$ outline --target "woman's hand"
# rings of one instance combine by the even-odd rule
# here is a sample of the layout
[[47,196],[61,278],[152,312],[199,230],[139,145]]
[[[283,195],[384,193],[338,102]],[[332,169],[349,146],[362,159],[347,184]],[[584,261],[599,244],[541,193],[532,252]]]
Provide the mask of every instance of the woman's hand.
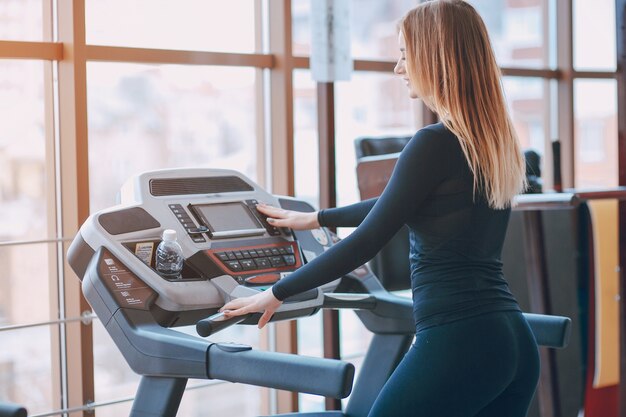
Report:
[[220,310],[228,318],[253,313],[261,312],[263,313],[258,322],[258,327],[263,328],[269,321],[277,309],[282,305],[282,301],[278,300],[270,289],[264,291],[249,297],[244,297],[233,300],[223,306]]
[[257,210],[268,217],[268,222],[272,225],[278,227],[287,227],[296,230],[306,230],[318,228],[320,227],[317,218],[317,212],[302,212],[287,210],[262,203],[257,204]]

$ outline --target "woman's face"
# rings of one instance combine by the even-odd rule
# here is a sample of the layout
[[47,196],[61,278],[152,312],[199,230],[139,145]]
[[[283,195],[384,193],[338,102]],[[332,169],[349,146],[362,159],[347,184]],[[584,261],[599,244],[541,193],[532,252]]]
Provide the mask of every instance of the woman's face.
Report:
[[409,78],[406,68],[406,42],[401,31],[398,36],[398,41],[400,52],[400,56],[396,65],[394,69],[394,73],[400,76],[405,82],[408,88],[409,92],[409,96],[414,99],[419,97],[415,88],[413,84]]

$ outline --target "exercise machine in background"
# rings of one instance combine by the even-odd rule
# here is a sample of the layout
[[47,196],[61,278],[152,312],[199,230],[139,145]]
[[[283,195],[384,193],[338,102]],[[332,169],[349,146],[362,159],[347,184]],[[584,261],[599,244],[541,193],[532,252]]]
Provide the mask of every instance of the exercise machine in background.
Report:
[[[618,417],[619,359],[619,272],[618,203],[626,199],[626,187],[598,190],[572,190],[538,193],[541,188],[539,161],[536,153],[526,152],[527,170],[534,194],[518,196],[511,218],[502,254],[505,277],[524,311],[567,316],[572,319],[572,336],[568,350],[541,350],[542,371],[538,392],[529,412],[529,417],[576,417],[581,409],[587,417]],[[379,196],[388,181],[400,152],[411,137],[393,138],[360,138],[355,141],[358,184],[362,200]],[[370,263],[386,289],[396,290],[406,288],[409,274],[408,251],[408,231],[404,227]],[[555,185],[560,190],[559,147],[557,141],[553,144]]]

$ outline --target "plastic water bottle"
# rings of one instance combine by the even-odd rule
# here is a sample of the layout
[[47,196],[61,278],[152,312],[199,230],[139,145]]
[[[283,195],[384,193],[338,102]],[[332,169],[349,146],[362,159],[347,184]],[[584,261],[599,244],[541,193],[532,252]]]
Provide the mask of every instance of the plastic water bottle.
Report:
[[183,254],[182,249],[177,240],[177,235],[175,230],[167,229],[163,232],[162,241],[158,246],[156,252],[156,271],[162,276],[168,278],[179,278],[183,267]]

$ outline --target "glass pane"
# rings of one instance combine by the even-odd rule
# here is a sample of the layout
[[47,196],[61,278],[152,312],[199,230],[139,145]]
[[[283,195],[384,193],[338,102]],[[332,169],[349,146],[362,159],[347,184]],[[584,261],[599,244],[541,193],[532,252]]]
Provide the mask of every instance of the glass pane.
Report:
[[301,412],[306,413],[321,412],[325,411],[325,398],[317,395],[298,393],[298,411]]
[[255,46],[254,0],[179,0],[175,2],[164,0],[86,0],[86,40],[88,44],[147,48],[232,52],[254,52]]
[[294,104],[294,160],[295,182],[295,196],[310,203],[314,207],[318,208],[319,204],[319,147],[317,117],[317,94],[316,85],[311,78],[311,73],[307,70],[297,70],[293,72]]
[[31,415],[52,411],[58,408],[53,396],[52,376],[52,365],[51,332],[58,332],[58,326],[42,326],[17,330],[0,332],[0,399],[24,405]]
[[[490,34],[499,64],[503,66],[530,67],[548,67],[549,52],[548,45],[549,0],[534,0],[519,2],[512,2],[508,0],[470,0],[484,19]],[[352,54],[356,58],[397,59],[397,47],[396,22],[412,7],[416,5],[416,1],[395,0],[391,2],[352,0],[352,18],[351,22],[352,44]],[[308,55],[310,51],[310,6],[308,0],[292,0],[293,34],[293,54],[298,55]]]
[[96,412],[98,417],[110,417],[129,416],[133,405],[132,400],[127,402],[117,403],[115,404],[98,407]]
[[599,70],[616,71],[616,31],[615,0],[597,0],[593,1],[585,0],[573,0],[573,18],[574,66],[576,70]]
[[[323,315],[321,312],[312,316],[298,319],[297,336],[298,354],[320,358],[324,356],[323,343]],[[320,411],[324,410],[324,398],[316,395],[306,394],[299,394],[299,411],[306,412]]]
[[39,41],[43,41],[43,2],[40,0],[3,0],[0,4],[0,40]]
[[323,357],[323,332],[322,330],[323,314],[319,313],[308,317],[298,319],[298,353],[307,356],[312,356]]
[[340,311],[341,341],[340,345],[341,349],[341,356],[350,360],[349,358],[361,356],[365,355],[373,335],[369,330],[367,330],[354,311],[344,310],[346,311]]
[[298,56],[307,56],[310,54],[311,42],[311,34],[310,19],[311,9],[309,0],[291,0],[292,4],[292,54]]
[[498,64],[505,67],[532,67],[539,68],[548,67],[549,61],[548,39],[549,13],[549,0],[528,0],[522,1],[500,0],[467,0],[474,6],[485,22],[495,51]]
[[356,173],[356,161],[354,143],[355,139],[362,136],[374,137],[379,136],[412,136],[421,124],[421,101],[409,99],[406,87],[400,78],[390,73],[370,73],[360,72],[353,74],[352,81],[336,83],[335,98],[336,112],[335,116],[336,130],[336,164],[337,194],[338,207],[360,201],[357,184]]
[[19,61],[8,60],[0,62],[0,137],[0,241],[44,239],[47,237],[47,212],[49,208],[46,199],[46,192],[54,183],[54,179],[46,178],[43,74],[43,63],[35,61]]
[[177,167],[202,167],[235,169],[256,180],[256,164],[255,95],[255,68],[237,68],[166,65],[158,66],[105,63],[90,63],[88,67],[89,142],[91,210],[95,211],[114,205],[121,186],[128,178],[143,171]]
[[[356,59],[385,59],[397,60],[399,53],[398,49],[396,25],[398,20],[411,8],[416,4],[416,0],[391,0],[387,1],[373,0],[351,0],[350,6],[351,18],[350,24],[352,56]],[[292,0],[292,10],[293,54],[309,56],[310,52],[311,37],[310,18],[310,0]]]
[[[223,383],[186,391],[182,399],[179,410],[178,416],[210,417],[221,416],[245,417],[246,416],[257,416],[261,414],[261,393],[263,388],[250,385],[225,383]],[[198,381],[196,382],[190,382],[189,387],[203,382]]]
[[49,250],[53,248],[53,244],[47,244],[40,244],[9,246],[0,246],[0,264],[3,270],[0,279],[0,326],[20,324],[29,324],[51,320],[49,283],[51,273],[54,273],[56,280],[56,271],[50,271],[49,262]]
[[618,185],[618,154],[617,111],[617,84],[615,80],[575,80],[574,84],[575,140],[575,186],[582,188],[610,187]]
[[[182,416],[207,417],[224,416],[254,416],[260,413],[261,388],[248,385],[224,383],[219,383],[202,388],[188,389],[192,387],[207,382],[188,382],[187,389],[182,398],[177,415]],[[132,407],[132,401],[97,408],[97,417],[116,417],[129,415]],[[240,400],[245,397],[245,401]]]
[[[94,375],[95,401],[100,402],[104,401],[115,400],[126,397],[133,397],[136,393],[140,378],[130,367],[99,320],[94,320],[92,325],[93,333]],[[107,407],[102,409],[104,415],[116,409]],[[100,417],[100,410],[98,414]]]
[[503,83],[510,114],[523,151],[535,151],[542,157],[542,174],[544,189],[552,187],[551,173],[547,173],[547,168],[551,168],[553,162],[545,160],[545,155],[551,155],[551,151],[547,147],[551,146],[551,141],[547,139],[550,133],[550,98],[549,81],[538,78],[510,77],[503,77]]
[[[302,355],[322,358],[324,357],[323,336],[323,315],[321,312],[312,316],[298,319],[297,336],[298,354]],[[316,395],[306,394],[299,393],[298,398],[300,412],[306,412],[323,411],[325,406],[324,397]]]

